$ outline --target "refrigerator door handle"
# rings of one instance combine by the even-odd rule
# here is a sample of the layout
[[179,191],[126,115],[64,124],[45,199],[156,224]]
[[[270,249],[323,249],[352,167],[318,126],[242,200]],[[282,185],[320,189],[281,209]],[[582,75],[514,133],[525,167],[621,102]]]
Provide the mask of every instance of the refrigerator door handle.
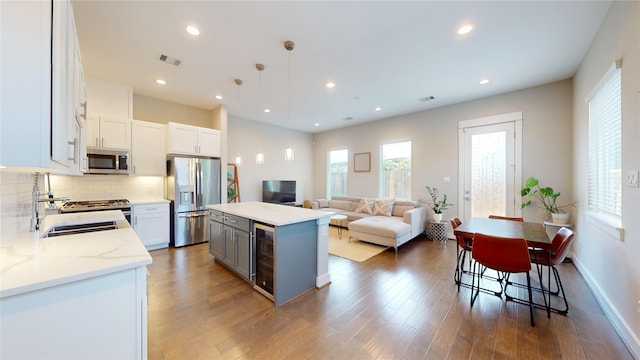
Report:
[[178,217],[181,218],[191,218],[207,216],[208,214],[208,212],[200,212],[198,213],[182,214],[178,214]]

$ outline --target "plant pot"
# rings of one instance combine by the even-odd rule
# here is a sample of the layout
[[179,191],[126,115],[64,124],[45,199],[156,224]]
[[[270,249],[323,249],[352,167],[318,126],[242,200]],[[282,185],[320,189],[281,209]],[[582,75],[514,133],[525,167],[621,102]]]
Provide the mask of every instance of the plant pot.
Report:
[[553,213],[551,214],[552,220],[553,223],[558,224],[568,224],[569,222],[569,213],[568,213],[562,212],[564,213]]
[[434,214],[432,215],[432,219],[434,222],[438,222],[438,223],[442,221],[442,215],[441,213],[439,214]]

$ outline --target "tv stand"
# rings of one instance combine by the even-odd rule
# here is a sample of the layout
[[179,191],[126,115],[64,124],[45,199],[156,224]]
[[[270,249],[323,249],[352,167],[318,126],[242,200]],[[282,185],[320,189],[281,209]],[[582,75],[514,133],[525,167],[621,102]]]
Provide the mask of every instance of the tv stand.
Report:
[[293,206],[298,207],[303,207],[303,204],[301,203],[292,202],[288,202],[286,203],[281,203],[281,205]]

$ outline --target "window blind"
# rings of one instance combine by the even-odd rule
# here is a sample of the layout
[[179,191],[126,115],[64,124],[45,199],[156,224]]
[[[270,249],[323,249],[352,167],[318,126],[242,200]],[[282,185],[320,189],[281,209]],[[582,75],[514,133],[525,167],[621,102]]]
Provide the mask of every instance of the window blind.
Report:
[[588,101],[589,115],[589,206],[590,210],[607,214],[621,216],[621,192],[622,184],[621,161],[621,71],[620,64],[619,62],[608,72],[598,84]]

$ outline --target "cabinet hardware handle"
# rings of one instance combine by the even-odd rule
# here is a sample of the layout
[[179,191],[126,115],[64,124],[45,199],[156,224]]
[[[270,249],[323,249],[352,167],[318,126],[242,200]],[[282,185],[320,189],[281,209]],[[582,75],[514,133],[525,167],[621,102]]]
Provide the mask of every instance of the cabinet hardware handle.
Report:
[[100,146],[99,142],[99,138],[97,137],[96,136],[95,142],[95,146]]
[[73,149],[72,154],[74,155],[71,157],[67,156],[67,160],[73,160],[73,164],[77,164],[76,150],[77,150],[77,138],[73,138],[75,139],[72,141],[68,141],[68,145],[72,145],[71,146]]
[[136,215],[135,218],[134,225],[138,226],[137,225],[137,221],[138,219]]

